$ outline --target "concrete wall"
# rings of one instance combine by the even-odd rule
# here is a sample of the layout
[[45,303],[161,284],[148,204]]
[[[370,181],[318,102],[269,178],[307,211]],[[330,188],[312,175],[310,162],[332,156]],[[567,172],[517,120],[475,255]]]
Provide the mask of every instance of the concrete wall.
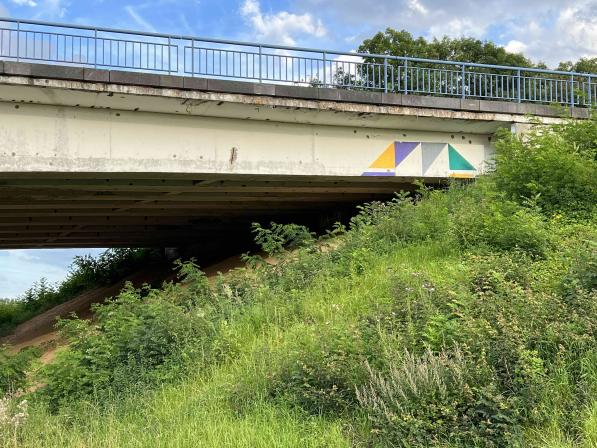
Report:
[[[147,172],[212,173],[343,176],[358,176],[373,172],[393,176],[449,177],[451,172],[448,160],[448,143],[479,171],[491,155],[490,136],[486,134],[473,134],[352,127],[235,119],[160,113],[121,111],[33,104],[18,104],[2,102],[0,106],[0,172],[119,172],[138,173]],[[374,163],[395,141],[424,142],[402,160],[398,170],[389,160]],[[441,147],[427,142],[442,143]]]

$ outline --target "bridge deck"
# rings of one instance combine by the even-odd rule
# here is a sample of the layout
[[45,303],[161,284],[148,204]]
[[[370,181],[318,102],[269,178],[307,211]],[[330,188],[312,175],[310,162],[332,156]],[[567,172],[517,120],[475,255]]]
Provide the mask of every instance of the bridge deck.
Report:
[[515,115],[534,115],[544,117],[559,117],[567,115],[577,118],[589,118],[589,108],[575,108],[565,109],[542,104],[469,98],[463,98],[382,92],[378,91],[309,87],[281,84],[274,84],[161,74],[44,64],[37,63],[4,61],[0,60],[0,84],[10,82],[10,77],[23,77],[33,79],[55,80],[131,86],[229,94],[238,94],[254,96],[303,100],[383,106],[400,106],[416,108]]
[[354,213],[356,204],[377,199],[389,199],[396,190],[412,187],[412,179],[403,179],[401,183],[381,179],[316,179],[296,176],[259,178],[243,175],[207,177],[156,174],[140,176],[114,175],[110,178],[100,178],[89,175],[75,175],[68,179],[47,175],[3,176],[0,180],[0,248],[25,248],[135,246],[156,246],[173,247],[201,242],[207,247],[238,243],[249,239],[250,224],[254,221],[300,222],[317,227],[323,225],[329,227],[344,213]]
[[[544,122],[558,122],[561,112],[545,105],[282,85],[233,81],[19,62],[0,62],[0,193],[0,248],[102,247],[111,246],[176,246],[199,243],[208,251],[249,241],[251,221],[297,222],[327,229],[341,217],[354,213],[358,203],[391,198],[395,191],[412,188],[414,178],[440,185],[451,175],[476,176],[491,152],[491,136],[497,129],[530,122],[529,114],[539,115]],[[402,141],[417,149],[400,162],[393,145]],[[588,117],[587,109],[575,108],[568,111],[574,118]],[[447,161],[456,152],[455,166]],[[384,154],[391,151],[391,164]]]

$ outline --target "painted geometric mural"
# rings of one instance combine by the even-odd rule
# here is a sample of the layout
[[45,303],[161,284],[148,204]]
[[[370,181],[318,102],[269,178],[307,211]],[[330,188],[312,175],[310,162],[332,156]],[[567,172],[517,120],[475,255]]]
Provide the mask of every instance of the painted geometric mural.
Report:
[[467,145],[463,147],[457,147],[450,143],[424,142],[410,142],[396,141],[389,144],[384,150],[369,166],[362,176],[406,176],[439,177],[471,178],[479,174],[485,153],[484,147],[480,145]]

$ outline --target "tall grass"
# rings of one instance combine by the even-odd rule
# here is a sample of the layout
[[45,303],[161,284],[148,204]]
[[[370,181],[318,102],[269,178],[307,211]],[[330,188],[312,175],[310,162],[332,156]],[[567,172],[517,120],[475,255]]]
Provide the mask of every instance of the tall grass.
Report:
[[[401,194],[393,202],[367,204],[347,229],[337,225],[332,237],[314,242],[309,230],[296,226],[253,227],[261,245],[279,260],[272,266],[257,257],[246,257],[251,269],[240,269],[218,279],[213,288],[193,263],[180,265],[182,284],[166,284],[161,290],[127,288],[116,300],[97,308],[95,323],[72,321],[62,327],[70,346],[34,380],[47,385],[30,396],[29,417],[17,431],[18,437],[1,439],[4,446],[141,447],[251,446],[556,447],[589,448],[597,442],[597,314],[594,203],[579,196],[572,211],[553,199],[543,203],[511,188],[517,175],[525,182],[546,183],[552,178],[533,163],[500,166],[495,174],[470,186],[455,185],[448,191],[421,191],[417,199]],[[528,158],[524,145],[552,145],[545,132],[565,132],[556,127],[514,143],[521,149],[507,153],[513,158]],[[589,142],[588,134],[597,135],[594,121],[593,128],[566,128],[567,137]],[[595,174],[595,162],[584,149],[583,174],[588,166]],[[578,144],[561,156],[579,158]],[[593,176],[581,175],[577,182],[593,183]],[[500,176],[508,178],[507,187],[500,187]]]

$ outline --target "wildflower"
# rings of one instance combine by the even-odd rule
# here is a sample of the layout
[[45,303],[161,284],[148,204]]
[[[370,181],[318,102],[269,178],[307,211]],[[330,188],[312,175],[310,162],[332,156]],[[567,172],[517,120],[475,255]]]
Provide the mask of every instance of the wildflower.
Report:
[[22,426],[28,417],[28,404],[27,400],[21,400],[15,407],[12,401],[14,397],[10,395],[6,395],[5,397],[0,398],[0,430],[4,429],[13,432],[20,426]]
[[435,290],[435,289],[432,284],[426,283],[424,283],[421,287],[429,292],[434,292]]

